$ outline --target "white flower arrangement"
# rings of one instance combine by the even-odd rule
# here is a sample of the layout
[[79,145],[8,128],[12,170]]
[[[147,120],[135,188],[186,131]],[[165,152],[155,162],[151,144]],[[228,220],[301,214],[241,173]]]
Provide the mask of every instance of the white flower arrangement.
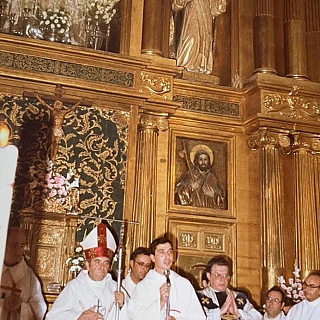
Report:
[[74,276],[76,276],[80,273],[83,268],[85,264],[85,260],[83,250],[84,249],[80,246],[79,246],[75,248],[74,252],[74,256],[68,257],[66,261],[67,268],[69,273],[70,273]]
[[87,21],[91,23],[92,24],[98,24],[102,23],[109,24],[116,12],[115,5],[121,0],[85,0],[83,6],[84,14],[86,17]]
[[43,11],[40,20],[40,28],[45,29],[57,29],[59,34],[63,34],[67,32],[68,31],[71,24],[70,21],[70,15],[62,9],[49,9]]
[[281,288],[283,288],[286,293],[287,297],[292,299],[295,303],[297,303],[305,299],[302,288],[302,281],[300,278],[300,270],[296,265],[295,267],[295,271],[293,272],[294,276],[294,278],[289,278],[288,280],[288,284],[287,286],[286,281],[283,276],[278,277],[278,281]]

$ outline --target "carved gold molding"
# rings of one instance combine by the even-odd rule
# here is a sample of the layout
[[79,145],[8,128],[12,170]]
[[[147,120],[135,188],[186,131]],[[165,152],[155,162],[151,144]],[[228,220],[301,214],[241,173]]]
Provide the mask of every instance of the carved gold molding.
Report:
[[145,113],[139,115],[139,124],[140,128],[145,129],[149,129],[165,131],[168,130],[169,126],[169,122],[167,118],[168,114],[155,115],[157,114],[145,114]]
[[314,154],[318,154],[320,151],[320,135],[316,136],[311,134],[303,134],[299,132],[294,132],[292,133],[293,139],[293,143],[292,148],[294,153],[295,152],[301,149],[307,149],[310,153]]
[[158,96],[163,97],[164,100],[167,100],[170,96],[168,95],[171,91],[172,86],[169,79],[158,75],[141,72],[140,77],[140,90],[138,90],[142,93],[149,93],[150,95],[154,95]]
[[278,131],[275,129],[264,127],[250,136],[248,141],[248,145],[252,150],[256,150],[264,147],[270,145],[274,146],[279,147],[282,152],[287,153],[296,152],[301,149],[307,149],[310,153],[315,154],[320,153],[320,135],[304,133],[297,131]]
[[198,246],[198,236],[197,232],[179,232],[178,242],[178,246],[180,247],[189,248],[197,248]]
[[207,250],[212,250],[216,251],[225,252],[225,235],[221,234],[207,233],[204,234],[205,240],[204,248]]
[[312,100],[306,100],[299,95],[299,86],[292,86],[292,90],[288,94],[270,93],[266,93],[263,97],[263,108],[267,109],[267,113],[273,113],[278,115],[284,118],[307,120],[314,119],[320,122],[320,101]]
[[248,141],[248,145],[252,150],[256,150],[265,146],[270,145],[274,145],[279,147],[283,152],[288,153],[291,151],[291,138],[289,134],[290,133],[282,132],[272,131],[271,132],[269,128],[263,127],[265,128],[260,128],[258,132],[254,133],[249,139]]

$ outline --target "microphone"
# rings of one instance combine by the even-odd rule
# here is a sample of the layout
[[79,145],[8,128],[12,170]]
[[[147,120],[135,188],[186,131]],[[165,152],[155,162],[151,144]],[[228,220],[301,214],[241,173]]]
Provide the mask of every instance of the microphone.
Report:
[[167,294],[166,311],[166,316],[165,320],[168,320],[170,315],[170,290],[171,282],[169,277],[170,273],[170,270],[164,270],[163,273],[165,275],[166,279],[166,283],[169,288],[168,295]]
[[170,273],[170,270],[164,270],[163,273],[164,274],[166,278],[166,282],[167,286],[171,287],[169,286],[171,286],[171,282],[169,277]]

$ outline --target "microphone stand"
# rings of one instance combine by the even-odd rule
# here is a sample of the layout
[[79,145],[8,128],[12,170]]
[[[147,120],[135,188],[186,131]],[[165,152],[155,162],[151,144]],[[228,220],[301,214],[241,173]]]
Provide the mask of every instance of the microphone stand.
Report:
[[164,319],[168,320],[170,315],[170,292],[171,282],[169,277],[170,273],[170,270],[164,270],[163,273],[165,275],[166,279],[166,283],[169,288],[169,291],[166,303],[166,318]]

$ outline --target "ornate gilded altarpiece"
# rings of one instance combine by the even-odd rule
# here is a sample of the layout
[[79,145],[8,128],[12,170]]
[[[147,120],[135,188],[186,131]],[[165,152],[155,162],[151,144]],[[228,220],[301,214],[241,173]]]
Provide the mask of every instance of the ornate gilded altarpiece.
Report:
[[[54,171],[66,177],[70,169],[79,179],[79,187],[80,199],[79,204],[81,214],[91,216],[122,218],[122,210],[124,194],[127,144],[127,134],[129,113],[107,109],[99,109],[92,107],[79,106],[74,112],[66,115],[63,124],[64,134],[61,138],[57,157],[53,166]],[[36,99],[2,95],[0,101],[0,112],[8,121],[12,131],[12,142],[19,147],[19,159],[17,170],[12,209],[15,214],[24,209],[31,208],[37,211],[44,211],[45,206],[41,191],[41,180],[48,169],[48,135],[50,123],[49,113]],[[77,240],[81,241],[89,222],[82,219],[80,223]],[[26,197],[31,183],[38,183],[39,189],[34,192],[32,201]]]
[[[22,222],[29,229],[34,227],[32,235],[37,239],[37,243],[29,239],[34,247],[29,249],[33,256],[34,264],[42,279],[54,281],[64,281],[65,274],[61,274],[65,260],[62,255],[67,256],[75,244],[75,240],[80,242],[86,234],[93,228],[95,220],[82,216],[122,219],[126,169],[129,113],[106,108],[99,108],[81,105],[65,116],[62,127],[63,134],[60,139],[58,152],[54,162],[50,161],[48,157],[49,151],[50,115],[48,111],[37,99],[0,94],[0,117],[4,119],[11,129],[11,136],[10,143],[17,145],[19,149],[19,154],[12,206],[12,220],[18,223]],[[71,172],[78,182],[79,199],[78,203],[79,207],[72,215],[68,216],[68,209],[67,205],[48,204],[49,191],[45,189],[43,183],[48,172],[65,180]],[[114,223],[112,227],[118,235],[119,224]],[[57,261],[56,255],[60,256],[60,266],[50,262]],[[65,104],[63,108],[68,108],[69,104]],[[47,103],[52,104],[53,100]]]

